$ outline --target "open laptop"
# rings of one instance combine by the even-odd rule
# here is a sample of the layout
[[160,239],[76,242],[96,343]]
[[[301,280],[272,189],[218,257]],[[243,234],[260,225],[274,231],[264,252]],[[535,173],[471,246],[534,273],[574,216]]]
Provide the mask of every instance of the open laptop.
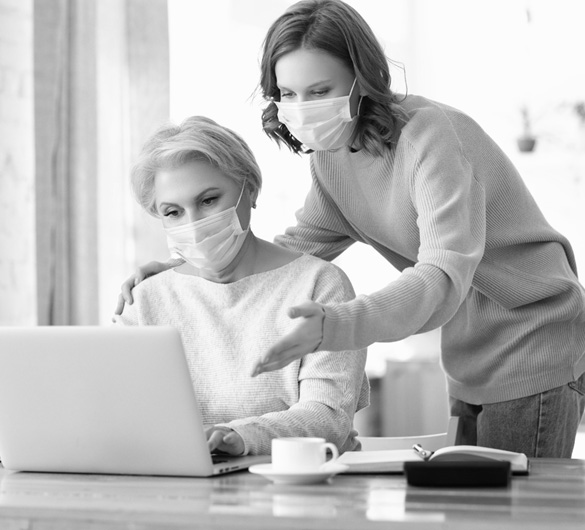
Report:
[[210,455],[201,415],[195,395],[180,335],[176,329],[169,327],[40,326],[36,327],[0,327],[0,459],[5,468],[20,471],[154,475],[205,477],[243,469],[257,463],[271,461],[269,456],[237,457]]

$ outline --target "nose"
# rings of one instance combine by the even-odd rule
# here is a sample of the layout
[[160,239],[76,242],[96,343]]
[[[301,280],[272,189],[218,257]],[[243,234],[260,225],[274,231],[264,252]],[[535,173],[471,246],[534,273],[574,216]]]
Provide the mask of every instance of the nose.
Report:
[[298,94],[295,100],[297,103],[302,103],[307,101],[310,99],[305,95]]
[[187,223],[192,223],[201,219],[202,217],[197,211],[195,208],[189,208],[189,209],[185,211],[185,214],[187,219]]

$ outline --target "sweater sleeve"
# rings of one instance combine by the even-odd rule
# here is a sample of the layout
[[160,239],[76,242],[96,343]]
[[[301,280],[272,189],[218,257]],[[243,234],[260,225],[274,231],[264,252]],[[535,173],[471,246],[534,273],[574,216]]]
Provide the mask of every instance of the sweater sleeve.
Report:
[[485,193],[480,183],[474,178],[473,169],[465,157],[456,135],[447,125],[443,131],[433,126],[422,132],[416,143],[404,137],[402,148],[404,157],[414,161],[411,174],[404,176],[410,191],[410,197],[417,216],[416,222],[420,238],[416,264],[403,270],[399,278],[378,291],[341,304],[329,305],[325,308],[324,338],[321,345],[324,349],[336,351],[348,348],[360,348],[376,342],[387,342],[401,340],[411,335],[440,327],[453,317],[469,291],[475,271],[483,255],[485,243]]
[[[336,445],[341,452],[355,449],[357,445],[356,432],[353,428],[354,413],[369,404],[369,386],[365,372],[366,350],[360,349],[356,351],[343,351],[339,353],[324,351],[307,355],[301,361],[298,371],[299,399],[288,410],[268,413],[258,417],[251,417],[240,419],[224,424],[239,433],[245,442],[245,454],[269,454],[271,449],[271,439],[278,437],[296,436],[311,437],[322,437]],[[313,300],[322,303],[331,303],[350,299],[355,295],[349,281],[343,272],[333,265],[327,265],[325,273],[320,275],[315,285]]]
[[278,245],[315,256],[328,261],[332,261],[355,242],[347,233],[343,217],[334,204],[328,198],[316,177],[312,157],[311,158],[312,185],[305,200],[304,206],[296,212],[297,225],[286,229],[285,234],[277,236],[274,241]]

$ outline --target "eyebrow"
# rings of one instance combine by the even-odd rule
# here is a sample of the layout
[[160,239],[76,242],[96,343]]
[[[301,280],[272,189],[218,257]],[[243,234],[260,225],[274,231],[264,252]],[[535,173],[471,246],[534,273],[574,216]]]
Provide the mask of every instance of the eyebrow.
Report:
[[[213,187],[213,186],[204,190],[198,194],[193,198],[194,202],[196,202],[203,196],[211,191],[212,192],[221,192],[221,188]],[[178,206],[178,204],[170,202],[163,202],[159,204],[158,203],[157,208],[162,209],[165,207],[172,206]]]
[[[327,84],[331,84],[333,80],[329,79],[324,79],[311,84],[305,89],[309,90],[317,86]],[[281,90],[283,89],[290,90],[289,88],[281,85],[280,86],[277,82],[277,87]]]

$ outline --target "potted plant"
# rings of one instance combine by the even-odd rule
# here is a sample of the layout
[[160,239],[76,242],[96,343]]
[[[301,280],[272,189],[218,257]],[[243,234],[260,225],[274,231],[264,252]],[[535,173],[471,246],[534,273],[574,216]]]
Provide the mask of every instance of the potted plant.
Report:
[[536,138],[532,131],[530,115],[527,105],[526,106],[521,107],[522,124],[523,126],[523,132],[517,139],[517,143],[518,147],[521,152],[531,152],[534,150],[536,143]]

